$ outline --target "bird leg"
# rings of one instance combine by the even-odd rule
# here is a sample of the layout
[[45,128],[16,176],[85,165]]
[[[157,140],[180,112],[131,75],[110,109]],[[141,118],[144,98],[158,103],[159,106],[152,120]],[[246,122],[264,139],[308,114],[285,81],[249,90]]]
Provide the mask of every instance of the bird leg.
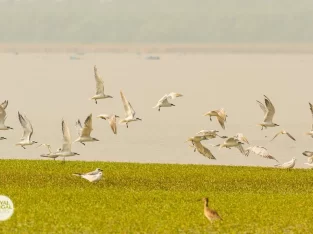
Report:
[[97,100],[95,98],[95,104],[97,104]]
[[128,123],[126,123],[127,129],[128,127]]
[[194,152],[196,152],[196,148],[195,147]]
[[65,157],[63,157],[63,162],[65,165]]
[[211,115],[210,117],[210,121],[212,121]]
[[81,142],[79,143],[83,144],[85,147],[85,143]]
[[24,149],[27,149],[23,146],[20,146]]
[[160,110],[160,106],[158,110],[159,112]]

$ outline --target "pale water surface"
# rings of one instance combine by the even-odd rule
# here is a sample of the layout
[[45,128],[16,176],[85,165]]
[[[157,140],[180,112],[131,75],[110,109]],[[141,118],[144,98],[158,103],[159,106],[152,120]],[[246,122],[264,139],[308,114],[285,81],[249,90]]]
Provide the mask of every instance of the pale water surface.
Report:
[[[272,166],[276,161],[264,159],[252,154],[248,157],[242,156],[237,149],[226,149],[210,148],[218,160],[210,160],[193,151],[184,141],[190,136],[203,129],[218,129],[222,135],[234,135],[238,132],[245,134],[252,145],[263,145],[281,162],[288,161],[293,157],[297,157],[297,167],[303,167],[306,159],[301,153],[305,150],[313,150],[313,139],[303,134],[310,129],[312,121],[308,101],[313,102],[313,55],[293,54],[219,54],[194,55],[160,54],[161,60],[145,60],[146,55],[126,54],[91,54],[79,55],[80,60],[70,60],[71,54],[0,54],[0,73],[1,88],[0,101],[9,99],[7,125],[13,127],[14,131],[0,131],[0,136],[8,137],[8,141],[0,141],[0,158],[41,159],[39,155],[46,152],[46,148],[38,148],[31,146],[25,149],[15,146],[23,133],[17,117],[17,111],[24,112],[33,124],[34,130],[33,140],[43,143],[50,143],[55,150],[62,144],[61,121],[63,117],[70,125],[73,141],[78,136],[74,124],[78,117],[83,121],[92,112],[94,117],[94,129],[92,135],[102,141],[89,143],[84,146],[78,143],[73,144],[73,150],[81,155],[69,160],[88,160],[169,163],[215,164]],[[125,126],[118,126],[118,134],[114,135],[106,121],[95,118],[100,113],[115,113],[123,117],[124,113],[119,91],[123,90],[125,95],[143,121],[130,123],[128,130]],[[255,100],[263,101],[263,93],[272,100],[276,108],[275,122],[282,126],[261,131],[256,124],[263,120],[263,113]],[[88,99],[95,93],[95,84],[93,70],[95,63],[105,82],[105,92],[115,97],[112,99],[100,100],[97,105]],[[163,108],[160,112],[152,108],[163,95],[172,91],[182,93],[184,97],[172,101],[176,106],[172,108]],[[224,106],[229,116],[224,132],[215,119],[211,122],[203,114],[207,111],[216,109]],[[280,136],[272,142],[268,140],[283,127],[287,130],[298,140],[294,142],[285,135]],[[215,139],[211,143],[219,143],[221,139]]]

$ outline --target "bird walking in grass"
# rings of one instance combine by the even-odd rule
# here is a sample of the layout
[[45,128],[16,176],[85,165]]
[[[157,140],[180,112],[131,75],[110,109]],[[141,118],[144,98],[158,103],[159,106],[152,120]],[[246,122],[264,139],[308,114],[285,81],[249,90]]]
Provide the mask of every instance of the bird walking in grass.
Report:
[[282,130],[278,132],[270,141],[273,141],[278,135],[282,135],[285,134],[290,138],[295,141],[297,140],[288,132],[284,130]]
[[153,108],[158,108],[158,111],[160,111],[161,107],[169,107],[176,106],[168,101],[170,100],[168,99],[175,99],[175,98],[183,96],[182,94],[172,92],[169,94],[165,94],[158,102]]
[[90,142],[99,141],[99,140],[95,138],[90,136],[91,133],[93,129],[92,126],[92,114],[90,114],[86,119],[84,123],[84,127],[82,127],[82,125],[79,119],[78,120],[76,123],[76,129],[77,127],[79,137],[73,142],[79,142],[84,145],[86,144],[83,142]]
[[127,100],[122,91],[120,91],[120,93],[124,108],[125,112],[125,118],[120,121],[120,123],[125,123],[128,129],[128,124],[129,122],[138,121],[142,121],[142,119],[135,117],[136,113],[133,108],[129,101]]
[[98,115],[97,118],[100,118],[108,121],[111,128],[114,134],[117,134],[117,128],[116,119],[120,117],[119,116],[111,114],[112,115],[102,114],[100,115]]
[[39,142],[33,141],[31,139],[33,133],[33,129],[32,125],[25,115],[24,116],[19,113],[21,112],[18,112],[19,121],[23,128],[23,134],[21,139],[22,140],[15,145],[20,146],[25,149],[25,146],[32,145]]
[[97,100],[100,99],[113,98],[112,96],[104,94],[104,82],[102,78],[98,75],[97,67],[95,65],[94,67],[94,74],[96,82],[96,95],[94,95],[91,99],[91,100],[95,100],[96,105],[97,104]]
[[282,164],[278,164],[274,165],[276,167],[288,169],[290,169],[294,167],[296,163],[296,159],[294,156],[291,160]]
[[210,208],[208,204],[209,200],[206,196],[205,198],[202,199],[204,203],[204,216],[212,223],[217,220],[223,220],[219,215],[217,211]]
[[94,183],[100,181],[102,177],[102,173],[101,171],[95,174],[83,174],[75,173],[72,175],[78,176],[87,180],[92,183]]
[[273,122],[273,118],[275,113],[275,109],[274,106],[268,97],[264,95],[265,101],[265,105],[259,101],[257,101],[264,113],[264,118],[263,122],[258,124],[258,125],[262,127],[261,129],[262,131],[264,127],[265,129],[268,127],[274,127],[279,126],[278,124],[274,123]]
[[98,168],[94,169],[96,170],[90,172],[84,173],[75,173],[72,175],[94,175],[99,174],[97,173],[104,171],[102,169]]
[[225,124],[227,116],[225,111],[224,108],[220,108],[222,109],[211,111],[210,111],[204,114],[204,116],[208,116],[210,117],[210,121],[212,121],[212,116],[218,117],[217,118],[217,119],[222,128],[225,129]]

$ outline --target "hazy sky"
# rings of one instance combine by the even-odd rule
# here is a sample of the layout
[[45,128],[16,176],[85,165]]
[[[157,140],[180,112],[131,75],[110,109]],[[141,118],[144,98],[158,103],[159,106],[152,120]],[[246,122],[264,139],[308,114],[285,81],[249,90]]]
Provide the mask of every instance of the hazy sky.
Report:
[[173,0],[169,1],[165,0],[152,1],[146,0],[18,0],[0,0],[0,27],[1,31],[0,42],[120,42],[201,43],[231,43],[260,42],[264,43],[281,42],[313,42],[313,1],[309,0],[296,1],[292,0],[278,0],[274,1],[266,0],[239,0],[235,1],[215,0]]

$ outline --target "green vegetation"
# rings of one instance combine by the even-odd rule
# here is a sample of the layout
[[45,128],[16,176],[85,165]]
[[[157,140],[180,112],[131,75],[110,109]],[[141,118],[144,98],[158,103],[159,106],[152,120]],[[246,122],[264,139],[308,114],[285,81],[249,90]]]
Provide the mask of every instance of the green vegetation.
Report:
[[150,43],[243,43],[248,42],[255,43],[266,42],[264,43],[287,42],[292,43],[313,42],[313,30],[311,26],[313,19],[313,2],[309,0],[296,1],[292,0],[260,1],[252,1],[242,0],[232,1],[200,0],[196,1],[188,0],[160,0],[156,1],[138,0],[31,0],[0,0],[0,42],[24,42],[28,43],[49,42],[108,43],[112,42],[121,43],[143,42]]
[[[63,164],[59,161],[0,160],[0,194],[7,195],[13,200],[15,207],[15,212],[11,219],[0,223],[0,233],[214,233],[310,233],[313,229],[312,215],[313,211],[312,201],[313,191],[313,170],[302,169],[286,170],[269,168],[193,165],[139,164],[131,163],[93,162],[74,161]],[[211,207],[217,210],[224,220],[210,224],[203,215],[203,203],[197,200],[205,196],[209,196]],[[78,177],[72,176],[73,172],[88,172],[98,167],[104,170],[104,180],[94,184]]]

